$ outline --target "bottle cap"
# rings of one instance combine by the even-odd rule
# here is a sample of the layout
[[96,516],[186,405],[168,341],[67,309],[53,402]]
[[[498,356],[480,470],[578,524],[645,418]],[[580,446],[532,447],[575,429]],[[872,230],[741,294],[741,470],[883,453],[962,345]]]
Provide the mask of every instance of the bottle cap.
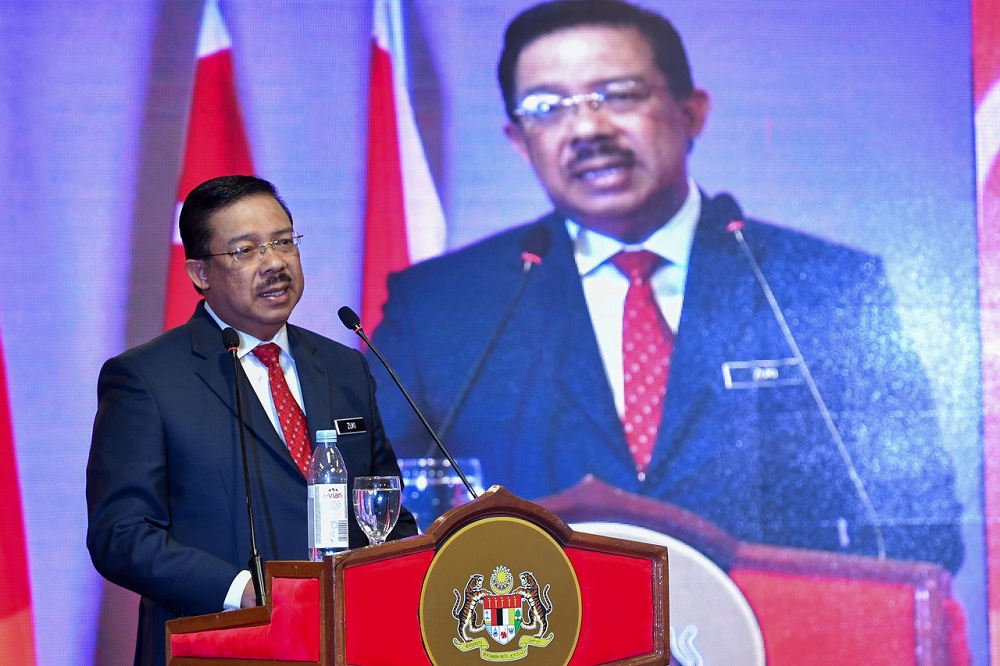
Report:
[[316,440],[318,444],[329,443],[336,444],[337,440],[337,431],[333,429],[328,430],[318,430],[316,433]]

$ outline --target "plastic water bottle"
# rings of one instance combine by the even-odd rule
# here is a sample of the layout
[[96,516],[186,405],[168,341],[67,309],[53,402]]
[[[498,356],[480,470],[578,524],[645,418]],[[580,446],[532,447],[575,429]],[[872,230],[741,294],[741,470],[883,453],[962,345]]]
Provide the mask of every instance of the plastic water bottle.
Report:
[[336,446],[337,430],[321,430],[316,433],[317,445],[312,457],[307,480],[308,486],[307,512],[308,518],[308,543],[311,561],[321,561],[326,555],[333,555],[348,548],[348,504],[350,500],[347,487],[348,476],[345,464]]

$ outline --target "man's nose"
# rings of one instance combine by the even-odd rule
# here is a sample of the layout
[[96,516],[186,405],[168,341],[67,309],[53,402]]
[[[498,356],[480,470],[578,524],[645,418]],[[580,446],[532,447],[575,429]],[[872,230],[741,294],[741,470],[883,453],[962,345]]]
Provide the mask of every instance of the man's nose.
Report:
[[260,259],[260,271],[265,272],[282,269],[287,265],[286,256],[279,252],[273,244],[267,244],[263,253]]
[[585,138],[606,135],[612,130],[613,124],[610,114],[604,105],[599,102],[583,101],[574,106],[570,111],[569,125],[574,137]]

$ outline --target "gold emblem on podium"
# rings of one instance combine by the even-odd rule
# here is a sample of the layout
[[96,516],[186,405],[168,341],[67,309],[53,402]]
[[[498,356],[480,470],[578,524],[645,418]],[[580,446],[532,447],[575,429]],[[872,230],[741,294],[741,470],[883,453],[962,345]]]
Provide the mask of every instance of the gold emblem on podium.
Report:
[[488,518],[461,529],[439,549],[428,571],[421,595],[421,629],[429,656],[435,665],[498,662],[566,664],[576,647],[581,621],[580,589],[575,572],[566,555],[550,536],[535,525],[513,518]]
[[[548,618],[554,608],[548,596],[550,585],[546,585],[541,591],[532,572],[522,572],[519,577],[522,584],[512,592],[513,578],[509,568],[501,565],[495,568],[490,580],[491,594],[482,589],[483,576],[477,573],[470,577],[463,596],[457,588],[453,590],[456,602],[451,615],[458,621],[458,638],[452,640],[455,647],[464,652],[478,649],[482,658],[489,661],[510,661],[525,657],[530,646],[545,648],[553,640],[554,634],[548,631],[549,623]],[[471,633],[484,632],[497,644],[505,646],[521,633],[522,629],[535,634],[521,636],[516,650],[499,652],[491,651],[489,642],[484,638],[471,638]]]

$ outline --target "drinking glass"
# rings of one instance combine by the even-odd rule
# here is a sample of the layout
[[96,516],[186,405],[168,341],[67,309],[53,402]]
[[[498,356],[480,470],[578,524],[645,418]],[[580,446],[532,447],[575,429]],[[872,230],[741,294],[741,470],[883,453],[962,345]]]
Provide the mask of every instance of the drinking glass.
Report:
[[356,519],[372,545],[381,545],[393,528],[399,516],[401,503],[401,489],[400,478],[395,476],[363,476],[354,478],[353,501]]

